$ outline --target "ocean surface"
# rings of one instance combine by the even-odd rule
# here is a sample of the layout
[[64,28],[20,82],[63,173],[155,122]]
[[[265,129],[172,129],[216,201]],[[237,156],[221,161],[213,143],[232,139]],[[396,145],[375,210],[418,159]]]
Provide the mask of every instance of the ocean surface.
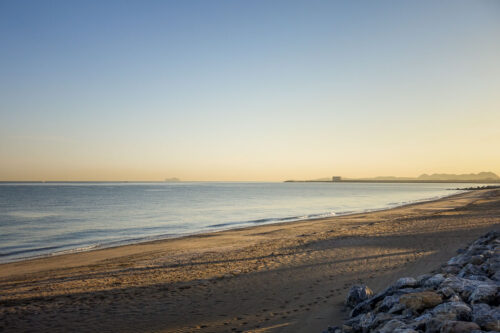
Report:
[[295,221],[383,209],[415,202],[439,198],[461,192],[458,188],[466,188],[474,184],[413,184],[339,183],[183,183],[0,183],[0,262],[8,262],[33,257],[79,251],[184,235],[270,223]]

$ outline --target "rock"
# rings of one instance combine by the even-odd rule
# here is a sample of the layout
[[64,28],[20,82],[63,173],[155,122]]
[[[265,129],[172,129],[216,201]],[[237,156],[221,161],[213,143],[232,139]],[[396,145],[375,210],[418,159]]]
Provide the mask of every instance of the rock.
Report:
[[360,333],[377,332],[386,333],[390,332],[399,333],[475,333],[500,332],[500,233],[494,232],[481,237],[441,267],[440,274],[428,274],[420,276],[416,279],[409,277],[400,278],[394,284],[374,296],[367,286],[356,286],[351,289],[345,303],[353,307],[350,319],[343,324],[342,329],[337,327],[329,328],[323,333]]
[[447,321],[442,324],[440,332],[443,333],[469,333],[474,330],[479,330],[480,328],[477,324],[472,322],[458,321]]
[[350,326],[355,332],[362,331],[367,331],[373,321],[375,316],[372,312],[368,312],[359,315],[353,318],[352,318],[345,322],[345,325]]
[[485,275],[467,275],[466,278],[470,280],[486,282],[490,284],[495,284],[495,281],[494,281],[490,279]]
[[452,288],[448,287],[441,287],[437,292],[441,295],[446,298],[449,298],[457,294],[455,292]]
[[361,317],[359,321],[359,327],[360,327],[362,331],[368,331],[368,329],[371,325],[375,317],[373,313],[369,312],[368,313],[361,315]]
[[[467,252],[470,256],[476,255],[489,250],[491,249],[486,246],[482,245],[472,245]],[[470,261],[470,258],[471,257],[467,258],[467,262]]]
[[421,275],[416,278],[418,285],[424,285],[425,281],[432,277],[434,275],[430,274],[424,274],[422,275]]
[[387,313],[381,312],[376,315],[371,325],[371,328],[376,328],[393,319],[393,317],[392,315]]
[[345,301],[346,305],[350,307],[354,307],[364,301],[370,298],[373,294],[372,290],[368,287],[365,285],[356,285],[352,287],[351,287],[349,291]]
[[493,279],[495,281],[496,281],[500,282],[500,270],[496,272],[490,276],[492,280]]
[[387,288],[383,291],[360,303],[353,308],[350,314],[350,317],[354,317],[364,312],[371,311],[377,303],[384,299],[387,296],[391,295],[395,291],[390,287],[388,288]]
[[448,266],[456,266],[454,265],[461,267],[467,264],[470,260],[470,256],[465,255],[467,254],[463,254],[458,256],[457,256],[450,259],[447,263]]
[[391,333],[395,331],[397,329],[407,328],[404,322],[401,321],[396,319],[393,319],[386,323],[378,332],[381,333]]
[[393,314],[402,313],[406,308],[404,304],[400,303],[396,303],[390,308],[388,312],[389,314]]
[[471,294],[469,298],[469,302],[474,303],[490,303],[494,301],[496,297],[498,291],[498,287],[496,285],[483,283],[483,284],[478,285]]
[[467,278],[470,275],[480,276],[481,275],[486,275],[486,273],[482,271],[479,267],[470,263],[468,263],[463,267],[457,275],[459,277],[463,277]]
[[421,292],[402,295],[399,299],[400,303],[404,305],[405,307],[414,311],[419,312],[424,309],[428,308],[432,308],[442,303],[443,299],[438,293],[431,291],[425,291]]
[[417,280],[415,278],[409,277],[405,277],[398,279],[394,285],[393,286],[398,289],[410,287],[411,288],[416,287],[418,284]]
[[450,315],[454,316],[456,320],[470,320],[472,315],[472,310],[466,303],[462,302],[446,302],[448,303],[443,303],[435,307],[431,312],[435,315],[439,315],[441,314],[446,315]]
[[480,265],[484,262],[484,258],[483,255],[476,255],[471,257],[469,263],[473,265]]
[[355,332],[353,328],[351,326],[344,324],[342,327],[342,332],[345,333],[351,333]]
[[423,331],[424,329],[425,331],[425,326],[427,322],[428,321],[432,319],[432,314],[428,312],[427,312],[413,319],[413,321],[410,326],[417,330]]
[[390,309],[397,303],[399,302],[399,299],[400,297],[396,295],[390,295],[392,296],[387,296],[382,300],[384,301],[380,302],[377,308],[377,311],[386,312]]
[[425,287],[437,288],[445,279],[446,278],[442,275],[444,274],[437,274],[433,276],[425,281],[424,284]]
[[449,287],[461,295],[464,299],[468,298],[470,294],[474,291],[477,286],[483,282],[457,277],[458,276],[450,276],[441,283],[441,287]]
[[473,310],[472,317],[473,321],[477,323],[482,329],[487,330],[496,331],[500,331],[500,310],[497,308],[492,308],[488,305],[483,303],[473,304]]
[[443,266],[442,269],[443,272],[449,274],[454,274],[454,275],[459,273],[461,269],[461,266],[455,265],[445,265],[447,266]]
[[440,315],[432,318],[425,323],[425,332],[428,333],[439,333],[441,328],[441,327],[445,321],[449,319],[448,317]]

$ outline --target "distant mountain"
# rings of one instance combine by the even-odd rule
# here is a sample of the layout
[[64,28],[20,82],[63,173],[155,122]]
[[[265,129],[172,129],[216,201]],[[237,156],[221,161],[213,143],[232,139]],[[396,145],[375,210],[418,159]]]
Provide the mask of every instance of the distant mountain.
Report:
[[[451,182],[455,181],[462,182],[489,182],[487,181],[496,182],[500,182],[500,177],[492,172],[481,172],[476,174],[472,173],[468,174],[431,174],[433,175],[423,174],[418,177],[405,177],[385,176],[381,176],[369,178],[342,178],[338,180],[333,180],[333,182],[341,181],[342,182],[361,182],[365,181],[372,182]],[[331,182],[332,178],[325,177],[312,180],[305,180],[305,182]],[[286,182],[293,182],[297,180],[290,180]]]
[[431,174],[433,175],[423,174],[416,179],[421,180],[462,180],[460,181],[469,180],[481,180],[485,181],[489,180],[493,181],[500,180],[500,178],[495,173],[491,172],[481,172],[476,174],[472,173],[470,174]]
[[376,177],[370,178],[368,179],[375,180],[398,180],[396,181],[403,180],[411,180],[416,178],[409,177],[405,177],[387,176],[378,176]]

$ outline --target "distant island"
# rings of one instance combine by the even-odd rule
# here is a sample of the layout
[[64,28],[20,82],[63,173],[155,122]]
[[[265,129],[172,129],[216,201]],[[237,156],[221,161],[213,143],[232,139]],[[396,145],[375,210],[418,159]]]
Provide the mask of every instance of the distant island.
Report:
[[385,183],[390,182],[435,183],[462,182],[487,183],[500,183],[500,177],[492,172],[481,172],[476,174],[472,173],[468,174],[423,174],[417,177],[405,177],[385,176],[381,176],[369,178],[344,178],[340,176],[336,176],[309,180],[288,180],[284,182],[383,182]]
[[167,178],[163,181],[166,182],[178,182],[182,181],[178,178],[174,177],[170,178]]

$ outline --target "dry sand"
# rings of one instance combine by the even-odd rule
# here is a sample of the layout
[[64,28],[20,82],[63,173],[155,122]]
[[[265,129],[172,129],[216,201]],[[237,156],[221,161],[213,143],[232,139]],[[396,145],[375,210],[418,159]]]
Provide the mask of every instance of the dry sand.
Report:
[[452,256],[456,250],[489,230],[500,230],[500,190],[478,190],[436,201],[377,212],[299,222],[269,225],[59,256],[0,265],[0,331],[34,331],[57,332],[83,331],[102,332],[223,332],[240,331],[263,332],[320,332],[330,324],[338,323],[347,315],[342,303],[349,285],[360,282],[366,283],[377,292],[400,276],[414,276],[431,271]]

